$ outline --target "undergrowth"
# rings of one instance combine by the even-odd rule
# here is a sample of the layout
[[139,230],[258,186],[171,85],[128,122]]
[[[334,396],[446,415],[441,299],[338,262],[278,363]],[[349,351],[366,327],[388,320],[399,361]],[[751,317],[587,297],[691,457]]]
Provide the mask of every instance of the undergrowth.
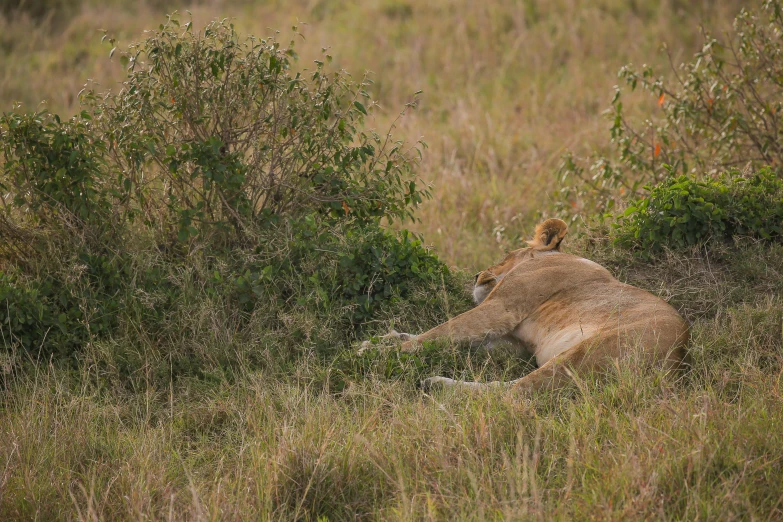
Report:
[[[227,20],[212,22],[200,31],[172,16],[143,41],[119,52],[128,74],[119,93],[82,91],[83,111],[68,120],[47,112],[3,114],[0,120],[0,322],[4,327],[1,347],[17,363],[32,361],[79,364],[84,346],[128,332],[159,340],[165,360],[119,352],[115,366],[120,376],[131,375],[150,363],[153,373],[172,377],[202,373],[205,357],[167,348],[166,338],[175,319],[208,301],[220,302],[240,338],[253,326],[274,337],[281,331],[292,352],[312,349],[326,357],[346,346],[399,301],[442,310],[439,301],[459,285],[447,267],[411,233],[382,227],[408,218],[430,191],[414,174],[424,143],[411,145],[363,127],[374,108],[366,77],[356,83],[347,72],[328,68],[329,54],[311,70],[295,68],[294,42],[284,47],[274,38],[241,38]],[[235,366],[231,352],[214,355],[224,366]]]

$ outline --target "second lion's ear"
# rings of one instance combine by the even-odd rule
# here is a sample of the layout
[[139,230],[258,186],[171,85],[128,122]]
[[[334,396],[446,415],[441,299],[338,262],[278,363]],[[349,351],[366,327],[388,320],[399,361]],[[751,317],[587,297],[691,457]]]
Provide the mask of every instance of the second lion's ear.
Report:
[[545,221],[537,225],[533,239],[526,241],[532,249],[540,251],[559,250],[560,245],[568,230],[567,224],[562,220],[554,218]]

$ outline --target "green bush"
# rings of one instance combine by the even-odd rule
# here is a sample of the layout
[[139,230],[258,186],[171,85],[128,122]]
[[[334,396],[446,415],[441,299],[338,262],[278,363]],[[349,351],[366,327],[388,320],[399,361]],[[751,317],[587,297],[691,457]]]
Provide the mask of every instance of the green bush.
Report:
[[24,115],[12,113],[0,116],[0,158],[4,158],[0,175],[0,190],[13,196],[11,202],[17,213],[10,216],[6,207],[6,217],[17,217],[24,225],[42,226],[50,228],[77,227],[82,231],[86,225],[94,232],[109,228],[114,202],[123,199],[122,185],[116,186],[107,176],[105,143],[96,136],[87,112],[63,122],[58,116],[42,112]]
[[636,249],[645,255],[658,251],[664,246],[678,249],[713,240],[727,240],[736,235],[748,236],[765,240],[779,240],[783,232],[783,183],[771,169],[763,169],[751,177],[744,177],[734,171],[713,179],[698,180],[684,175],[668,178],[656,185],[648,188],[649,195],[633,202],[618,219],[617,237],[621,244]]
[[[409,146],[361,127],[374,104],[367,93],[368,78],[355,83],[347,73],[328,70],[329,55],[309,70],[293,66],[297,54],[274,39],[240,39],[229,22],[213,22],[200,32],[171,18],[121,57],[129,76],[118,94],[82,91],[83,112],[68,121],[47,113],[5,114],[0,118],[0,189],[4,195],[0,216],[0,266],[11,268],[0,274],[0,330],[5,350],[20,348],[25,352],[75,359],[89,343],[118,335],[179,336],[171,321],[187,321],[188,307],[221,307],[241,333],[263,324],[280,345],[315,347],[321,354],[330,353],[351,340],[371,321],[382,321],[391,308],[402,303],[426,305],[438,302],[437,288],[461,292],[447,268],[410,233],[384,231],[380,223],[407,220],[429,191],[414,174],[423,144]],[[200,373],[207,363],[186,350],[172,349],[164,372]],[[127,352],[117,355],[116,363],[124,375],[132,374],[152,356]],[[233,355],[215,352],[212,360],[231,361]]]
[[[293,364],[304,356],[313,356],[329,365],[355,341],[387,329],[389,321],[415,332],[428,328],[469,306],[461,281],[411,234],[387,232],[376,225],[352,226],[344,224],[328,226],[312,217],[285,224],[259,238],[259,246],[194,256],[185,262],[168,260],[149,251],[138,256],[134,264],[135,281],[125,277],[125,287],[114,297],[121,305],[113,337],[99,342],[108,352],[89,356],[118,383],[136,379],[140,366],[149,369],[146,378],[162,382],[187,376],[202,379],[228,379],[239,368],[265,368],[274,359],[274,372]],[[145,342],[155,344],[155,351],[141,348]],[[220,332],[230,332],[215,340],[216,323]]]
[[[340,333],[332,341],[346,342],[354,339],[366,324],[379,320],[389,308],[401,300],[412,306],[425,307],[437,302],[439,290],[452,294],[461,294],[461,287],[447,267],[412,234],[405,230],[394,232],[388,231],[373,223],[358,225],[353,223],[329,224],[312,215],[286,224],[284,229],[268,237],[263,246],[256,247],[252,254],[237,253],[237,262],[228,270],[230,287],[227,291],[246,312],[257,312],[257,306],[268,306],[270,300],[276,301],[283,310],[293,308],[312,311],[337,323]],[[227,282],[223,274],[215,273],[215,282]],[[427,287],[428,293],[418,291]]]
[[[310,353],[329,358],[343,350],[352,342],[383,327],[390,318],[416,329],[426,328],[467,306],[461,283],[418,239],[406,231],[390,232],[374,224],[327,224],[314,215],[286,223],[258,237],[259,246],[226,251],[214,250],[190,258],[168,257],[154,248],[110,257],[100,254],[85,254],[81,244],[69,255],[67,245],[53,251],[62,258],[39,261],[40,274],[0,273],[0,346],[9,351],[19,350],[33,357],[77,361],[87,344],[113,337],[138,336],[159,340],[159,358],[149,353],[135,355],[133,342],[126,342],[122,351],[111,355],[120,377],[129,378],[142,366],[149,366],[159,378],[207,375],[206,369],[216,364],[225,370],[235,366],[241,355],[221,345],[214,353],[197,355],[168,339],[178,339],[195,309],[219,313],[232,322],[239,339],[262,330],[265,340],[262,349],[277,347],[285,353],[281,361]],[[209,333],[198,328],[186,344],[202,342]]]
[[227,21],[212,22],[200,33],[172,18],[119,58],[128,67],[128,77],[119,93],[103,97],[86,90],[81,99],[94,116],[103,139],[111,145],[108,157],[125,185],[133,188],[147,219],[164,226],[173,226],[182,240],[218,226],[221,237],[231,232],[241,235],[249,228],[280,216],[302,215],[316,212],[335,220],[405,219],[412,217],[412,211],[430,192],[413,174],[423,143],[413,147],[361,128],[374,103],[365,89],[372,83],[366,77],[355,83],[347,73],[327,69],[331,57],[326,55],[309,70],[293,66],[296,55],[292,41],[286,49],[274,37],[241,39]]
[[0,337],[5,348],[17,347],[36,358],[48,359],[51,355],[61,359],[72,359],[90,339],[99,338],[112,333],[117,326],[122,303],[119,293],[129,274],[122,274],[112,261],[103,256],[82,254],[74,266],[78,273],[72,273],[70,278],[60,277],[55,274],[48,274],[35,278],[25,278],[0,271]]
[[614,154],[608,156],[597,152],[590,158],[577,158],[570,154],[565,157],[559,172],[561,180],[567,187],[559,193],[565,213],[579,201],[602,212],[612,209],[617,200],[639,196],[647,185],[653,185],[671,175],[712,176],[740,166],[750,165],[754,170],[769,165],[778,173],[783,161],[783,128],[779,122],[783,96],[783,42],[779,36],[783,31],[783,3],[779,0],[765,0],[760,10],[742,10],[735,20],[733,33],[721,41],[705,31],[703,48],[690,61],[672,69],[669,77],[659,76],[649,65],[638,69],[629,64],[618,73],[628,91],[642,89],[651,95],[656,113],[649,114],[641,125],[629,119],[623,106],[623,88],[617,87],[608,115],[611,121],[610,135]]
[[346,221],[358,223],[405,220],[430,192],[413,173],[424,143],[410,146],[361,127],[375,104],[364,89],[371,83],[366,77],[355,83],[347,73],[327,70],[328,54],[309,71],[295,68],[293,42],[287,49],[274,39],[241,39],[226,21],[211,23],[198,34],[188,22],[182,31],[176,19],[170,16],[167,23],[121,56],[129,74],[120,92],[100,94],[85,89],[80,97],[85,109],[69,122],[44,112],[30,115],[6,114],[0,119],[1,157],[0,190],[12,196],[13,208],[3,208],[0,238],[6,242],[25,242],[10,231],[36,224],[54,228],[91,226],[98,236],[137,215],[164,240],[184,242],[207,231],[215,231],[203,241],[233,242],[249,239],[248,232],[279,220],[316,213],[333,222]]
[[311,218],[298,223],[291,249],[291,257],[285,261],[284,270],[300,271],[307,262],[317,256],[318,266],[309,278],[315,290],[323,299],[323,307],[328,308],[347,306],[351,323],[357,325],[374,318],[383,305],[395,299],[410,299],[417,287],[437,288],[442,284],[448,284],[450,291],[454,289],[452,279],[448,269],[432,252],[423,247],[421,241],[405,230],[397,233],[388,232],[374,225],[344,228],[341,232],[326,228]]

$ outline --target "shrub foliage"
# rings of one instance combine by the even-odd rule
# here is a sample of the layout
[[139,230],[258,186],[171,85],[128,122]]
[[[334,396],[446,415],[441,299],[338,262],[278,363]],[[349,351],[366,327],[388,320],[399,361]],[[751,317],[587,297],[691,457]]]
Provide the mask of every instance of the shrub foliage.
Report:
[[[295,66],[294,44],[284,48],[274,37],[241,39],[228,21],[216,21],[200,32],[170,16],[165,24],[120,56],[129,73],[120,92],[100,94],[90,90],[82,91],[83,111],[67,121],[49,113],[5,114],[0,119],[0,189],[4,195],[0,212],[0,320],[4,346],[40,355],[73,356],[94,339],[129,327],[155,335],[168,335],[167,321],[198,300],[221,300],[241,318],[238,328],[250,325],[250,318],[307,346],[334,349],[401,300],[421,299],[420,287],[429,288],[429,301],[437,300],[437,288],[457,289],[448,269],[411,234],[386,232],[380,223],[407,220],[430,190],[413,174],[424,143],[409,146],[363,127],[375,104],[365,89],[371,83],[366,77],[355,83],[347,73],[328,70],[328,54],[310,70]],[[169,364],[187,360],[188,354],[171,355]],[[314,323],[331,327],[333,332],[311,327]]]
[[125,186],[134,188],[146,217],[172,223],[183,240],[215,225],[239,234],[250,224],[278,216],[316,212],[334,220],[386,218],[390,220],[412,218],[411,209],[429,195],[427,187],[418,183],[412,172],[423,144],[409,148],[397,140],[360,128],[374,104],[365,90],[371,82],[366,76],[357,83],[345,72],[330,72],[325,66],[332,58],[327,54],[308,71],[291,67],[296,55],[293,41],[286,49],[274,37],[241,39],[226,20],[210,23],[201,34],[193,31],[191,22],[181,27],[174,17],[120,58],[128,66],[128,78],[119,94],[103,98],[87,90],[82,97],[94,115],[101,134],[110,145],[110,157]]
[[[596,152],[589,160],[567,155],[560,169],[561,182],[569,187],[560,192],[564,202],[576,203],[580,201],[605,211],[612,208],[619,198],[640,196],[647,185],[652,185],[672,175],[713,176],[725,171],[750,165],[753,170],[770,165],[777,173],[783,161],[780,113],[783,94],[783,47],[780,36],[783,32],[783,6],[779,0],[765,0],[760,10],[742,10],[735,20],[733,32],[722,41],[705,30],[703,47],[690,61],[677,67],[672,64],[670,77],[660,75],[647,65],[640,69],[630,65],[622,68],[618,75],[626,88],[617,87],[608,115],[611,121],[611,140],[615,153],[609,156]],[[623,94],[640,88],[653,97],[658,114],[651,114],[640,126],[629,119],[624,111]]]
[[711,240],[727,240],[736,235],[749,236],[766,240],[779,239],[783,231],[781,225],[783,218],[783,183],[771,169],[765,168],[753,176],[745,177],[734,171],[712,179],[699,180],[683,175],[670,177],[659,184],[649,188],[649,195],[631,203],[619,220],[617,237],[622,244],[636,249],[646,255],[658,251],[664,246],[684,248]]

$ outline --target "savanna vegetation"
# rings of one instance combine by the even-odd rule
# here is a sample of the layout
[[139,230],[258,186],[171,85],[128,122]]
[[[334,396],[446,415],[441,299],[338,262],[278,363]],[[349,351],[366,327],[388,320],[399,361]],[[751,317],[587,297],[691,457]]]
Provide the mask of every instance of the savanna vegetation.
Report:
[[[201,2],[176,6],[160,1],[24,0],[0,5],[0,518],[4,520],[280,520],[777,519],[783,517],[783,281],[783,194],[779,125],[783,70],[783,7],[780,2],[542,1]],[[434,342],[415,355],[377,347],[358,353],[358,343],[394,328],[417,333],[470,308],[470,275],[522,243],[542,215],[570,220],[565,249],[600,262],[618,277],[666,298],[692,323],[692,370],[677,380],[630,357],[601,374],[577,375],[566,389],[529,396],[489,391],[421,393],[419,380],[435,374],[477,380],[510,379],[530,371],[535,363],[507,346],[487,350]]]

